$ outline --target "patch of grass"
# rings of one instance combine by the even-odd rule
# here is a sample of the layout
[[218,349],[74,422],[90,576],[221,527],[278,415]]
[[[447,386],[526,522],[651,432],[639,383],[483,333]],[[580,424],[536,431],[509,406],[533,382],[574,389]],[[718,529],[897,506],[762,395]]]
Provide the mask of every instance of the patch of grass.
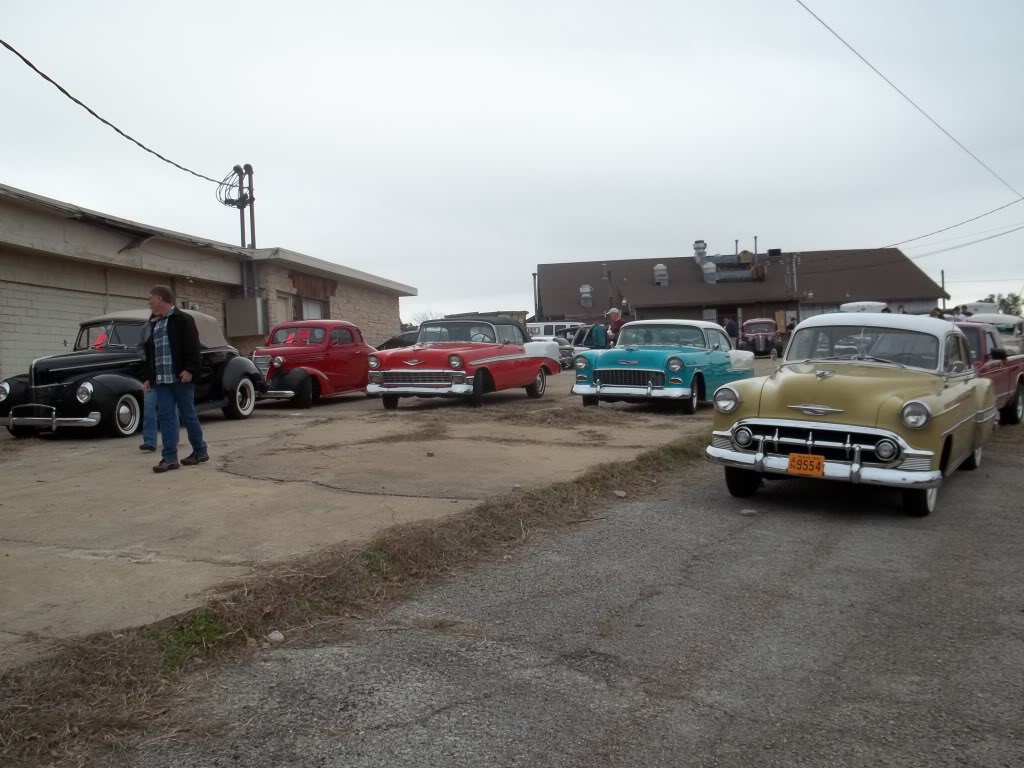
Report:
[[633,499],[652,489],[652,484],[701,459],[707,437],[699,434],[649,451],[628,462],[595,466],[576,479],[543,488],[506,494],[444,519],[403,524],[386,529],[364,545],[335,545],[298,559],[260,570],[251,577],[227,586],[203,607],[140,629],[98,634],[71,642],[50,657],[0,674],[0,766],[85,765],[92,749],[125,747],[136,741],[162,712],[155,702],[197,657],[222,658],[245,651],[247,639],[370,608],[378,608],[460,568],[491,558],[539,533],[593,517],[594,510],[615,501],[612,490],[625,490]]

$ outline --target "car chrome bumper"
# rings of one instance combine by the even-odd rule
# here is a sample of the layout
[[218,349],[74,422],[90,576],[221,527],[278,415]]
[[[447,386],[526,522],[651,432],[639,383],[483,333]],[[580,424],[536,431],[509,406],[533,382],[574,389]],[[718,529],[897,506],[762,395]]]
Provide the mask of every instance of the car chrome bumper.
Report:
[[621,399],[689,399],[693,390],[689,387],[658,388],[653,386],[643,387],[608,386],[583,384],[575,383],[571,392],[578,395],[593,396]]
[[260,394],[260,399],[290,399],[295,396],[295,392],[288,390],[269,390]]
[[[64,427],[93,427],[99,424],[101,419],[100,413],[94,411],[83,417],[57,417],[55,407],[35,404],[27,404],[13,407],[7,417],[0,417],[0,426],[11,427],[32,427],[47,428],[54,430]],[[20,409],[34,412],[43,411],[48,413],[44,416],[19,416],[15,413]]]
[[367,386],[366,393],[370,395],[426,396],[449,397],[458,397],[471,395],[473,391],[473,383],[459,384],[419,385],[401,384],[393,385],[372,383]]
[[[939,486],[942,481],[942,471],[924,471],[866,466],[853,462],[824,461],[824,476],[815,479],[835,480],[853,483],[898,488],[930,488]],[[804,477],[788,473],[788,456],[767,455],[761,452],[749,452],[712,446],[707,446],[705,453],[706,458],[713,463],[750,470],[763,474],[773,474]]]

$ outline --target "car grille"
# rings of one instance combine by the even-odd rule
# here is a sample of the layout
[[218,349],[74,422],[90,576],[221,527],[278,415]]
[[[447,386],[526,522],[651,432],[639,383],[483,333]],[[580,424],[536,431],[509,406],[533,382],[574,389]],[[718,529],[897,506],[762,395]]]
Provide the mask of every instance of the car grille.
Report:
[[383,374],[383,384],[407,384],[411,385],[430,384],[451,384],[453,380],[453,374],[449,372],[407,371],[384,371]]
[[265,379],[269,373],[271,357],[270,355],[256,355],[254,354],[251,359]]
[[[874,433],[858,432],[856,428],[846,429],[833,425],[811,428],[793,425],[760,424],[756,422],[743,422],[741,426],[749,428],[755,436],[755,441],[749,450],[756,450],[757,438],[764,437],[763,447],[766,455],[787,456],[792,453],[823,455],[827,461],[849,462],[853,460],[855,447],[861,447],[861,463],[889,465],[899,461],[899,455],[888,461],[879,460],[875,454],[875,445],[887,435]],[[899,444],[892,435],[894,441]]]
[[30,402],[42,405],[56,405],[63,401],[66,396],[69,392],[71,385],[67,384],[59,384],[55,385],[47,385],[31,387],[29,391],[30,393]]
[[665,373],[661,371],[628,369],[598,369],[595,374],[595,380],[604,386],[643,387],[650,385],[657,387],[663,387],[665,383]]

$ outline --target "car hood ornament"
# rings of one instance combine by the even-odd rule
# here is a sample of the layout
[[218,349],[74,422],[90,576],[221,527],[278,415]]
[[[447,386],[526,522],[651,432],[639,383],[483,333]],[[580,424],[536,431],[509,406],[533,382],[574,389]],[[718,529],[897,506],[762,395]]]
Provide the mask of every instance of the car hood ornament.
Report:
[[619,364],[624,365],[636,365],[640,363],[640,361],[638,360],[621,360],[620,359]]
[[824,405],[810,404],[795,405],[787,406],[788,408],[799,411],[805,415],[812,416],[820,416],[839,413],[844,413],[843,409],[834,408]]
[[828,370],[817,370],[815,373],[816,379],[819,381],[832,377],[834,375],[834,371]]
[[421,360],[420,362],[418,359],[412,359],[408,360],[404,360],[403,362],[407,365],[414,366],[420,364]]

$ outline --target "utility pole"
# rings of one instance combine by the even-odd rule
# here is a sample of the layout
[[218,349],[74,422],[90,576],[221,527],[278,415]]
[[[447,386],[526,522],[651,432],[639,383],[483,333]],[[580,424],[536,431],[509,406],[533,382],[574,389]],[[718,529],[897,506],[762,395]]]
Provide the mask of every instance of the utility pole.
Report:
[[943,292],[942,303],[942,307],[944,311],[946,308],[946,300],[945,293],[946,295],[945,284],[945,274],[944,270],[941,270],[941,285]]
[[247,163],[242,167],[248,178],[248,202],[250,222],[250,239],[249,248],[256,249],[256,236],[255,221],[254,204],[255,198],[254,193],[253,170],[252,165]]

